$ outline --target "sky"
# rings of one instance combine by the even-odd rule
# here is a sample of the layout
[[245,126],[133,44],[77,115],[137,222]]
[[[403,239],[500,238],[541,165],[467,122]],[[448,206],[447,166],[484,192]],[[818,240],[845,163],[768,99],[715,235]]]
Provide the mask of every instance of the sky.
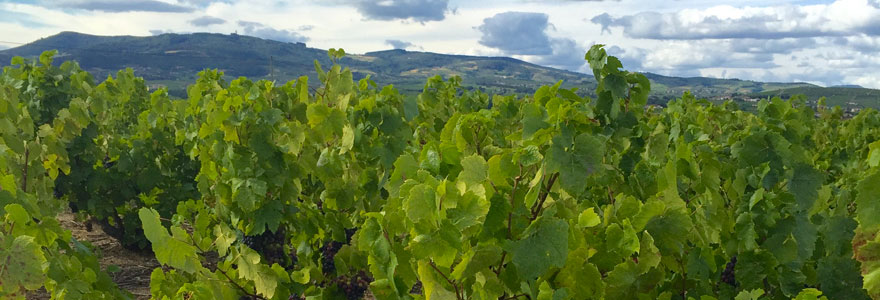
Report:
[[824,86],[853,84],[880,89],[880,0],[772,0],[764,1],[742,0],[604,0],[377,0],[264,1],[248,0],[38,0],[32,1],[0,0],[0,49],[15,46],[65,31],[102,35],[149,35],[193,32],[236,33],[286,42],[303,42],[314,48],[343,48],[349,53],[396,49],[454,54],[513,57],[537,64],[590,74],[583,55],[593,44],[604,44],[610,53],[622,59],[625,69],[674,76],[698,76],[780,82],[807,82]]

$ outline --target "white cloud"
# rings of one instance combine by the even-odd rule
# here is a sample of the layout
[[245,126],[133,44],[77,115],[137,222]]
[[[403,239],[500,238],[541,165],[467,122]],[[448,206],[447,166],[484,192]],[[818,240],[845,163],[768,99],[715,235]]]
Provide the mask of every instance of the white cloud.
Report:
[[284,42],[305,42],[310,39],[296,32],[284,29],[276,29],[257,22],[243,21],[239,21],[237,24],[243,28],[243,34],[262,38]]
[[[63,0],[61,6],[46,2],[0,2],[0,35],[14,42],[27,42],[63,31],[72,31],[102,35],[148,35],[152,32],[192,32],[203,31],[248,34],[285,41],[307,41],[310,48],[345,48],[350,54],[389,49],[388,40],[403,41],[422,47],[426,51],[451,54],[511,56],[544,65],[584,71],[583,53],[594,43],[608,44],[609,52],[620,57],[625,68],[678,76],[709,76],[777,81],[802,80],[828,85],[854,83],[866,86],[880,87],[880,17],[879,0],[840,0],[824,4],[804,4],[818,1],[774,0],[663,1],[637,0],[622,1],[506,0],[469,1],[463,0],[384,0],[368,3],[363,0],[292,1],[230,0],[140,0],[132,2],[105,0],[88,4],[81,0]],[[528,13],[532,16],[546,16],[520,32],[531,39],[518,39],[515,34],[504,34],[504,26],[485,26],[485,20],[510,11]],[[73,9],[60,7],[64,5],[94,5],[111,3],[99,9]],[[434,3],[434,8],[417,8],[410,3]],[[205,22],[194,22],[206,16],[213,18],[209,26],[199,26]],[[152,1],[166,3],[151,7],[137,6]],[[364,9],[372,3],[381,10],[375,12]],[[238,20],[260,22],[256,24],[239,25]],[[500,22],[513,29],[515,23]],[[403,12],[392,11],[395,3]]]

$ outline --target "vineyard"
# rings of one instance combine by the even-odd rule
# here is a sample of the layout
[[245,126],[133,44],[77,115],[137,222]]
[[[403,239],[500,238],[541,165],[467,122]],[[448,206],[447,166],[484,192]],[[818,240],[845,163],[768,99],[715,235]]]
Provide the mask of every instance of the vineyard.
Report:
[[54,299],[129,299],[135,297],[115,284],[92,244],[75,239],[56,216],[69,210],[92,219],[127,248],[152,253],[161,265],[149,277],[153,299],[361,299],[366,296],[378,299],[880,299],[880,113],[870,108],[849,119],[837,108],[807,106],[803,97],[763,99],[752,114],[729,102],[718,105],[686,94],[662,107],[646,105],[651,88],[645,75],[623,70],[620,61],[597,44],[585,56],[598,83],[593,99],[557,85],[539,87],[532,96],[491,95],[462,88],[460,78],[429,77],[420,95],[402,95],[392,86],[380,87],[368,77],[354,82],[351,71],[337,64],[345,51],[330,49],[330,68],[314,63],[319,78],[302,78],[279,85],[272,81],[228,80],[217,70],[201,71],[183,99],[172,99],[164,88],[151,92],[129,68],[99,83],[73,61],[53,66],[53,51],[32,60],[15,57],[0,76],[0,299],[21,299],[42,288]]

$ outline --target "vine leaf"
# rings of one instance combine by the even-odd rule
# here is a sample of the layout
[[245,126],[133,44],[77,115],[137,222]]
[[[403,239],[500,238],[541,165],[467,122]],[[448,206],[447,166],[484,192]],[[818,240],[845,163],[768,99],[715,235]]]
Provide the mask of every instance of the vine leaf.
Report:
[[36,289],[42,286],[44,281],[42,267],[46,260],[38,244],[34,243],[34,237],[24,235],[15,237],[0,235],[0,263],[4,267],[0,267],[0,282],[5,286],[1,291],[9,292],[6,287],[10,287],[14,290],[20,287],[30,290]]
[[598,171],[605,151],[604,143],[599,138],[587,133],[576,136],[573,143],[568,141],[561,135],[555,137],[546,157],[548,173],[559,172],[559,180],[562,188],[570,194],[575,195],[581,193],[586,187],[585,182],[588,176]]
[[506,247],[508,251],[512,253],[512,261],[523,279],[530,280],[534,279],[543,274],[552,267],[563,267],[568,255],[568,235],[569,225],[564,220],[553,218],[538,218],[528,229],[524,234],[524,238],[518,241],[509,243]]
[[158,261],[163,264],[191,273],[195,273],[203,268],[194,246],[183,241],[182,238],[188,234],[181,227],[172,227],[173,238],[161,223],[158,212],[154,209],[148,208],[141,208],[138,214],[143,225],[144,233],[147,238],[151,243],[154,252]]
[[260,263],[261,256],[253,250],[246,247],[240,247],[241,252],[236,262],[238,266],[239,276],[240,278],[253,281],[258,294],[271,298],[274,296],[275,290],[278,284],[278,278],[274,271],[269,267]]

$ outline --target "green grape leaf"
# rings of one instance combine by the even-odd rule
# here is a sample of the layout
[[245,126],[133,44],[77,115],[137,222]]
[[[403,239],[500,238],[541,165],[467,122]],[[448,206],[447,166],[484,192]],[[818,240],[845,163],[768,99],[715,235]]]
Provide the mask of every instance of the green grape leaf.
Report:
[[592,298],[601,299],[604,292],[605,284],[602,279],[602,276],[595,264],[587,262],[589,255],[588,250],[583,247],[571,251],[565,265],[556,276],[554,280],[557,286],[561,286],[569,288],[575,295],[593,295]]
[[343,134],[340,147],[340,154],[343,154],[347,152],[352,149],[354,141],[355,136],[354,131],[350,125],[345,125],[343,128]]
[[563,220],[552,218],[538,218],[528,229],[523,235],[523,239],[508,244],[505,248],[512,253],[512,261],[522,278],[530,280],[542,275],[552,267],[563,267],[568,254],[568,224]]
[[0,292],[15,292],[18,288],[23,288],[27,290],[34,290],[42,286],[45,279],[43,272],[43,266],[47,261],[39,245],[34,242],[34,237],[22,235],[14,238],[0,234],[0,262],[4,262],[0,270],[0,281],[3,285]]
[[523,105],[523,118],[522,122],[523,126],[522,133],[522,139],[526,140],[532,137],[539,130],[549,127],[549,124],[545,121],[547,117],[546,111],[537,103],[529,103]]
[[461,164],[463,169],[459,175],[458,179],[470,185],[480,184],[486,180],[488,176],[488,165],[483,157],[476,155],[472,155],[462,159]]
[[876,172],[866,177],[858,184],[857,189],[858,193],[855,201],[857,206],[857,219],[861,227],[866,231],[873,231],[880,228],[880,201],[876,201],[880,198],[880,172]]
[[806,211],[811,209],[818,196],[818,190],[821,186],[823,182],[823,177],[821,173],[810,166],[805,164],[798,164],[793,169],[793,175],[789,184],[789,190],[795,197],[799,210]]
[[17,187],[15,181],[15,179],[12,174],[8,174],[6,175],[0,176],[0,190],[9,192],[13,197],[16,196],[17,192]]
[[820,291],[814,288],[808,288],[801,290],[802,291],[796,295],[795,300],[827,300],[829,299],[821,294],[824,294]]
[[623,226],[617,223],[612,223],[606,228],[605,235],[606,244],[609,248],[609,250],[625,257],[629,256],[633,253],[638,252],[640,248],[639,241],[634,230],[628,220],[624,220]]
[[605,89],[611,92],[613,97],[618,98],[627,98],[627,86],[626,79],[622,76],[618,74],[608,74],[604,79],[604,85]]
[[652,219],[648,223],[645,228],[654,239],[655,244],[662,254],[667,255],[677,255],[682,253],[685,249],[690,235],[690,231],[693,227],[692,223],[688,215],[684,212],[680,210],[667,210],[665,213]]
[[433,223],[436,217],[437,209],[437,204],[435,191],[431,186],[424,184],[420,184],[411,188],[405,204],[407,216],[412,222],[417,223],[424,221],[428,221]]
[[271,298],[274,296],[276,288],[278,284],[278,275],[269,267],[260,263],[261,258],[259,254],[252,250],[246,247],[239,247],[240,255],[236,261],[238,268],[240,278],[253,281],[258,294]]
[[462,260],[455,267],[451,275],[454,279],[459,280],[466,278],[469,278],[475,274],[491,266],[496,264],[500,261],[502,253],[502,249],[496,245],[492,244],[483,244],[471,249],[462,256]]
[[443,287],[442,278],[443,275],[437,274],[437,270],[430,266],[429,262],[421,261],[418,264],[418,270],[419,278],[423,285],[425,299],[429,300],[433,299],[438,300],[449,300],[456,299],[456,294]]
[[651,268],[659,266],[662,257],[659,251],[654,244],[653,237],[647,232],[643,232],[642,237],[640,242],[639,259],[638,265],[640,269],[643,274],[647,272]]
[[597,226],[601,223],[600,217],[596,213],[593,207],[591,207],[581,212],[581,213],[578,217],[578,226],[586,228]]
[[741,291],[734,299],[737,300],[759,300],[761,296],[765,293],[763,289],[755,289],[750,291],[746,290]]
[[877,167],[880,163],[880,141],[876,141],[869,144],[868,164],[872,167]]
[[181,239],[188,234],[178,227],[172,227],[172,231],[176,234],[172,237],[161,223],[158,212],[154,209],[150,208],[141,208],[138,214],[143,226],[145,236],[150,241],[157,260],[161,263],[193,274],[203,268],[196,251],[195,247]]
[[554,138],[553,143],[546,156],[547,172],[554,173],[559,171],[559,181],[563,189],[570,194],[575,195],[583,191],[586,187],[586,180],[588,176],[598,171],[602,162],[603,156],[605,151],[604,144],[602,140],[587,133],[584,133],[576,137],[573,144],[569,142],[561,135]]
[[235,233],[227,225],[223,224],[217,224],[214,229],[214,235],[216,236],[215,245],[217,245],[218,254],[222,257],[225,257],[228,250],[230,246],[237,239]]

